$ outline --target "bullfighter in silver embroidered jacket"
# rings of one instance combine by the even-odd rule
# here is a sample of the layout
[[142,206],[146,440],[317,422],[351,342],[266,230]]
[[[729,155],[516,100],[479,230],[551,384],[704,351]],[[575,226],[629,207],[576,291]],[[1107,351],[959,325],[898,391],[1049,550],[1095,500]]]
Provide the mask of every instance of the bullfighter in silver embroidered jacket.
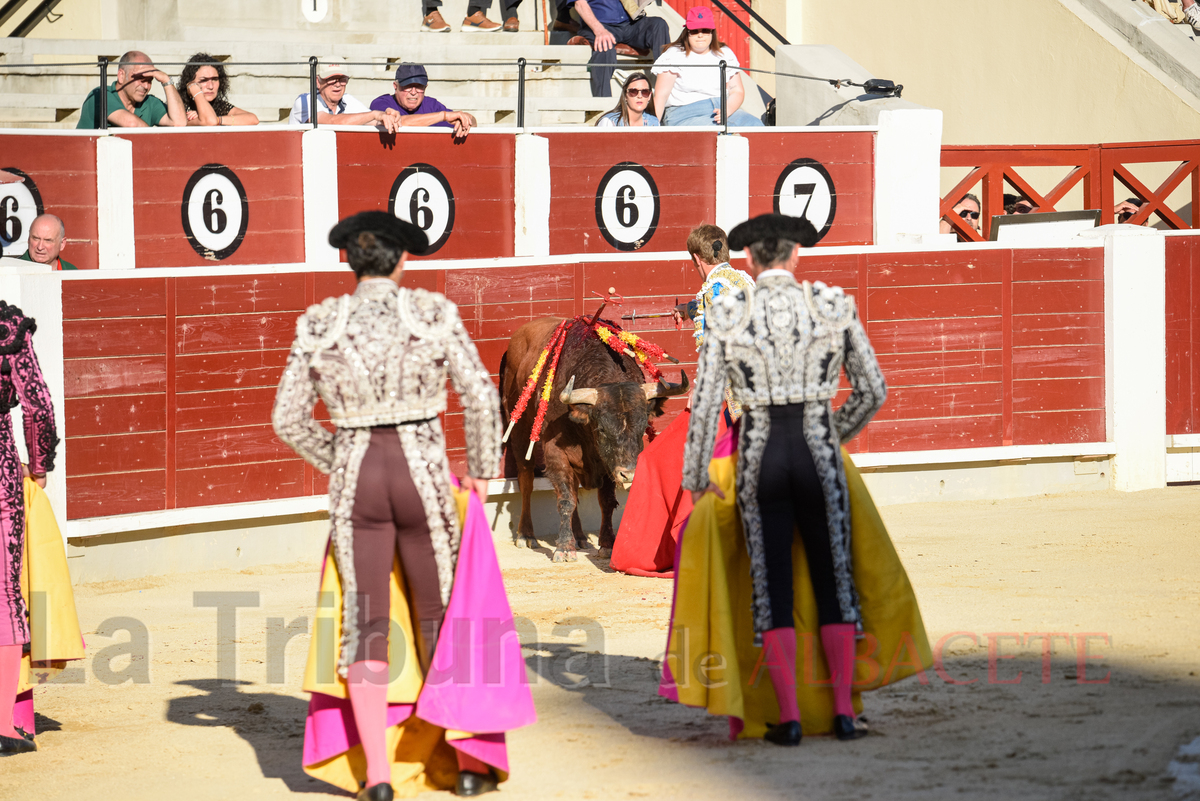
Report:
[[[800,529],[823,630],[851,636],[862,619],[851,567],[849,498],[840,445],[858,434],[885,401],[886,384],[851,298],[838,287],[796,282],[793,272],[799,260],[799,246],[815,244],[816,233],[809,221],[778,215],[763,215],[734,228],[729,237],[731,249],[749,248],[748,268],[757,285],[716,297],[705,318],[708,334],[701,349],[684,465],[683,486],[698,497],[711,488],[706,468],[714,447],[726,380],[733,399],[743,407],[738,447],[737,490],[752,575],[754,629],[760,636],[778,632],[780,647],[789,639],[794,662],[792,547],[794,527]],[[843,366],[853,390],[840,408],[832,409]],[[795,705],[795,672],[791,673],[791,698]],[[792,735],[783,730],[775,735],[787,741]],[[783,721],[789,720],[781,697]],[[799,742],[798,718],[794,742]]]

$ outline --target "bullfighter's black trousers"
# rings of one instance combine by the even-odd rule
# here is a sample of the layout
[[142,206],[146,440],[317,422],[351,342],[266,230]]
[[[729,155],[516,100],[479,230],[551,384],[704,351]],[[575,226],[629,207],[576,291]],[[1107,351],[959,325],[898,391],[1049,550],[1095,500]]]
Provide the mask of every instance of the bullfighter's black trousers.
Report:
[[352,514],[354,566],[358,589],[358,622],[360,637],[354,661],[388,661],[388,638],[390,626],[390,579],[394,558],[397,553],[407,586],[414,619],[426,652],[419,657],[427,668],[444,612],[440,592],[437,567],[424,506],[414,483],[396,428],[388,426],[373,428],[370,444],[361,464]]
[[768,588],[773,628],[792,627],[794,600],[792,546],[797,528],[804,547],[821,626],[844,622],[837,596],[824,492],[803,429],[804,403],[770,407],[770,432],[762,458],[757,495],[761,515]]

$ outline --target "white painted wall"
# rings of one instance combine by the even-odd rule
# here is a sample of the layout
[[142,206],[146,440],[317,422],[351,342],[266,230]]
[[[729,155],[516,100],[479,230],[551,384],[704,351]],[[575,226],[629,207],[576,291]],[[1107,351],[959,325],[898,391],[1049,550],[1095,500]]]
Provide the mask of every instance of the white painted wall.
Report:
[[716,225],[728,233],[733,227],[749,218],[749,139],[739,135],[718,135],[716,143],[716,179],[715,183],[716,201]]
[[97,179],[98,263],[100,269],[131,269],[136,267],[134,223],[132,142],[122,138],[102,136],[96,139]]
[[338,222],[338,175],[336,135],[332,129],[312,129],[302,133],[302,180],[304,197],[305,261],[311,265],[338,263],[339,252],[328,243],[329,230]]
[[551,185],[549,161],[549,139],[531,134],[516,135],[514,188],[515,196],[515,233],[514,256],[549,256],[549,226]]
[[892,109],[879,111],[875,161],[875,242],[880,245],[911,244],[930,244],[939,233],[940,184],[939,180],[942,128],[942,112],[934,109]]

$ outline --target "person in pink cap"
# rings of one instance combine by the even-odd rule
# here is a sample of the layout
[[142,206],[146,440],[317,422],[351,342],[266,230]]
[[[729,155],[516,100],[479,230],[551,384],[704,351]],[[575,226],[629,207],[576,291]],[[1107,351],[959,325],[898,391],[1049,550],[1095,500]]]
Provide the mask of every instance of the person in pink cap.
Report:
[[696,125],[721,125],[721,89],[719,65],[722,60],[726,63],[727,110],[730,126],[762,126],[761,120],[740,109],[745,97],[737,56],[717,37],[712,9],[697,5],[688,12],[683,32],[673,45],[667,48],[655,62],[652,71],[657,77],[654,100],[663,125],[673,126]]

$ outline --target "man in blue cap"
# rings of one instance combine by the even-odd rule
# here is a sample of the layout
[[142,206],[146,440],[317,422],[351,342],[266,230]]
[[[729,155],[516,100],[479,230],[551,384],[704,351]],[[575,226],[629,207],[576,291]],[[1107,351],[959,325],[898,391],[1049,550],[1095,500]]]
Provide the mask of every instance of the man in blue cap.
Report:
[[462,138],[468,135],[471,128],[477,125],[477,119],[468,113],[451,110],[435,99],[425,94],[429,80],[425,68],[419,64],[401,63],[397,69],[394,84],[394,94],[378,96],[369,106],[372,110],[385,112],[390,109],[400,113],[400,126],[435,127],[453,128],[455,138]]

